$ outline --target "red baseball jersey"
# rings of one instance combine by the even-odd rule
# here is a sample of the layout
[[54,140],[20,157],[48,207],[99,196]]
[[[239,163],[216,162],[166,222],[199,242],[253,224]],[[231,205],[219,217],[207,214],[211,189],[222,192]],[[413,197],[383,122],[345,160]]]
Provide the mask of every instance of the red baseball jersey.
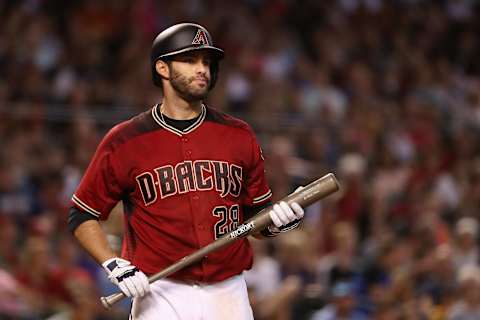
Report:
[[[121,200],[124,206],[125,228],[122,255],[147,274],[155,273],[233,230],[244,221],[243,206],[261,206],[271,200],[271,192],[266,182],[262,154],[252,129],[243,121],[204,106],[197,120],[184,130],[179,130],[165,122],[158,106],[112,128],[100,144],[72,199],[76,207],[103,220],[107,219],[113,207]],[[251,267],[253,255],[248,239],[244,238],[209,255],[201,261],[171,276],[177,279],[210,282],[220,281]]]

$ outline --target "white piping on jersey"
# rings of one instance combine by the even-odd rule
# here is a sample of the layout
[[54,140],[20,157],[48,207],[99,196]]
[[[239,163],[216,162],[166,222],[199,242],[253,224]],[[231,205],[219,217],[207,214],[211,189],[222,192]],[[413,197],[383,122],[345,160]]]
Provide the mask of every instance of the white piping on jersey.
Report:
[[263,201],[271,197],[272,196],[272,192],[271,190],[267,190],[269,191],[263,195],[260,196],[253,199],[253,204],[255,204]]
[[82,201],[74,194],[72,197],[72,201],[76,203],[80,208],[84,210],[88,213],[91,214],[96,217],[99,218],[101,214],[100,212],[92,208],[86,204]]
[[183,130],[179,130],[172,126],[166,123],[161,115],[160,111],[158,109],[159,104],[156,104],[152,109],[152,116],[157,124],[169,131],[179,136],[189,133],[196,129],[196,128],[202,124],[206,116],[206,109],[205,105],[202,104],[201,114],[200,115],[196,121],[191,125]]

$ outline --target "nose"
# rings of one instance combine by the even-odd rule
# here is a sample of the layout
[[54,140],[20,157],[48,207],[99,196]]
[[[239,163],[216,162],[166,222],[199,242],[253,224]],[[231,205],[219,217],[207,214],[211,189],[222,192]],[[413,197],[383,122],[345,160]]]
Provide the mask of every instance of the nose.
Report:
[[201,74],[206,74],[208,70],[209,66],[202,61],[203,60],[198,60],[196,64],[196,73]]

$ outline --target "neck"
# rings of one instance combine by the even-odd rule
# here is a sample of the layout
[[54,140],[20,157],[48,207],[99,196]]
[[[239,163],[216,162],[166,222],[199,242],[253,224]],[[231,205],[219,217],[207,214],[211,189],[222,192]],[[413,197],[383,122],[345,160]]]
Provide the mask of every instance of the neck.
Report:
[[161,112],[166,116],[172,119],[181,120],[187,120],[192,119],[196,117],[200,114],[202,106],[202,101],[189,102],[177,96],[171,96],[165,95],[162,103],[160,107]]

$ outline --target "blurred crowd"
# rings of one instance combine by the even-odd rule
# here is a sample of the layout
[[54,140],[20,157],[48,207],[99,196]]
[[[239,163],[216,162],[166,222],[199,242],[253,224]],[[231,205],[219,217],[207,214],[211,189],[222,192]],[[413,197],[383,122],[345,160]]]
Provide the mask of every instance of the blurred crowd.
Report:
[[[0,10],[0,319],[126,319],[129,306],[127,302],[108,312],[102,310],[97,298],[114,290],[101,270],[74,242],[65,225],[70,199],[102,135],[114,124],[148,108],[162,99],[159,91],[150,81],[149,50],[156,33],[174,22],[195,21],[209,28],[217,45],[226,51],[217,86],[208,98],[208,105],[247,120],[254,128],[265,153],[268,178],[276,199],[328,172],[335,172],[342,186],[342,191],[308,208],[303,227],[268,241],[251,240],[256,252],[255,266],[246,274],[256,320],[399,319],[463,320],[480,319],[480,77],[480,42],[478,37],[480,6],[476,0],[313,0],[165,1],[143,0],[66,1],[56,0],[2,0]],[[121,207],[106,226],[113,246],[118,248],[121,235]]]

